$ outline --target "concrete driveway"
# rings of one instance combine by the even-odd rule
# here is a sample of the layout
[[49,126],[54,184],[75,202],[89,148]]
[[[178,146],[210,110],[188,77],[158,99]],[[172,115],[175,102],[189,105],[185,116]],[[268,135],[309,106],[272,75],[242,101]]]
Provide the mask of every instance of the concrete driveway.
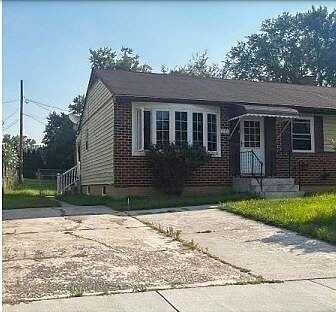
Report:
[[[162,311],[173,312],[219,312],[223,311],[256,312],[264,311],[277,312],[317,312],[336,311],[336,247],[328,244],[303,237],[294,233],[258,223],[208,206],[132,212],[127,214],[117,213],[106,207],[82,207],[71,206],[58,208],[37,208],[3,212],[3,255],[4,311],[9,312],[59,312],[68,310],[82,312],[131,312],[135,311],[150,312]],[[223,261],[219,261],[200,252],[192,250],[146,226],[146,222],[164,227],[170,227],[182,231],[181,238],[187,241],[193,240]],[[275,283],[257,283],[256,275],[262,275],[265,279],[283,281]],[[252,273],[245,273],[236,267],[248,269]]]
[[35,300],[86,295],[115,293],[211,285],[220,285],[255,282],[256,278],[229,265],[208,257],[206,254],[186,248],[180,243],[166,237],[130,216],[115,212],[106,207],[83,207],[70,206],[53,208],[38,208],[3,211],[3,301],[10,304]]
[[134,212],[130,213],[140,220],[148,221],[166,227],[170,227],[182,231],[182,238],[189,240],[193,239],[203,247],[208,248],[210,252],[230,263],[251,270],[252,273],[270,280],[294,280],[336,278],[336,247],[318,240],[310,239],[286,230],[256,222],[209,206],[167,209]]

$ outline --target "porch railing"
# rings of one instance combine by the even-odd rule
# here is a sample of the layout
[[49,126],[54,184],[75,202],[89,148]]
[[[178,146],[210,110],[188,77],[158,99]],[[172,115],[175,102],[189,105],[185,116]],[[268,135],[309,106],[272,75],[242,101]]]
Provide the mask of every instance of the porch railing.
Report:
[[240,154],[240,175],[243,176],[253,177],[258,183],[260,187],[260,188],[262,192],[263,186],[263,172],[264,170],[263,163],[253,150],[248,150],[250,151],[241,151]]
[[77,165],[71,168],[65,172],[61,174],[57,173],[57,194],[63,194],[69,189],[73,186],[78,184],[80,180],[80,163],[77,164]]

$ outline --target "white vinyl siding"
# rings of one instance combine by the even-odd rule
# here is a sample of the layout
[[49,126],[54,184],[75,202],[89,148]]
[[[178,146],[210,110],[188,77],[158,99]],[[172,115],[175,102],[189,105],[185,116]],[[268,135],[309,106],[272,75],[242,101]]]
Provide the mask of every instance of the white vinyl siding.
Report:
[[[113,102],[112,95],[101,81],[97,81],[90,89],[87,96],[86,105],[83,114],[83,118],[80,133],[77,139],[77,144],[80,144],[81,164],[81,181],[82,185],[97,184],[113,184],[113,124],[114,120],[113,115]],[[86,149],[86,140],[88,144],[88,149]]]
[[332,139],[336,140],[336,116],[323,116],[323,122],[324,142],[324,150],[327,151],[334,151],[332,146],[331,141]]

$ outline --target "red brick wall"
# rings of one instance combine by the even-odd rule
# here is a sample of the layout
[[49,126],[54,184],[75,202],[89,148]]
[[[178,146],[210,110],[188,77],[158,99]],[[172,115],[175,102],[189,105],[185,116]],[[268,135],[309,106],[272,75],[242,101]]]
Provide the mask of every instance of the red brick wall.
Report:
[[[124,100],[118,99],[115,104],[114,111],[115,122],[114,135],[114,182],[115,186],[125,187],[134,186],[147,186],[151,185],[152,181],[151,169],[145,156],[132,156],[132,127],[131,104],[130,100]],[[221,134],[221,157],[212,157],[208,164],[196,170],[187,184],[191,186],[222,185],[231,185],[232,179],[230,173],[230,155],[228,139],[228,135]],[[221,108],[221,128],[227,125],[225,108]]]
[[[296,183],[301,183],[301,185],[336,185],[336,152],[322,152],[321,151],[314,153],[291,153],[291,176],[295,178]],[[286,146],[290,139],[289,132],[285,131],[280,135],[284,123],[278,120],[277,123],[277,142],[276,165],[276,176],[281,177],[288,177],[288,168],[289,164],[288,159],[288,152],[285,152]],[[315,137],[322,137],[318,133]],[[320,146],[322,142],[315,142]]]

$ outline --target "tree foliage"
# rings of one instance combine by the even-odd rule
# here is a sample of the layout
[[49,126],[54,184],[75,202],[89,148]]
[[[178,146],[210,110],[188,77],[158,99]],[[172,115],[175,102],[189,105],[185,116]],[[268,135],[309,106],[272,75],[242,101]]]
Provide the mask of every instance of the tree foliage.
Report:
[[274,81],[288,83],[302,83],[303,78],[310,75],[315,80],[317,85],[324,86],[336,86],[336,9],[329,13],[326,7],[313,8],[305,13],[300,13],[294,14],[284,13],[276,18],[266,20],[262,23],[260,33],[248,36],[247,40],[238,42],[238,44],[231,49],[227,56],[224,69],[226,78],[231,78],[262,81]]
[[8,175],[15,174],[17,170],[19,164],[18,143],[17,145],[18,142],[15,137],[8,134],[3,135],[2,147],[2,151],[3,171],[3,175]]
[[[23,155],[24,159],[23,164],[24,177],[28,178],[32,178],[36,177],[37,170],[41,168],[45,168],[44,152],[44,148],[38,145],[36,145],[36,141],[25,136],[23,138]],[[6,167],[8,167],[9,163],[15,163],[15,172],[19,164],[19,136],[12,136],[6,133],[3,137],[3,146],[6,151],[5,155],[7,159],[11,159]],[[10,171],[14,173],[14,167],[10,165]]]
[[222,78],[222,70],[218,64],[213,63],[209,65],[209,58],[207,50],[193,54],[187,65],[177,66],[173,69],[168,69],[166,66],[162,65],[161,72],[164,73],[184,75],[201,78]]
[[[3,143],[7,143],[11,144],[16,147],[17,153],[19,153],[19,147],[20,139],[19,135],[13,136],[12,136],[9,134],[4,134],[3,137]],[[27,136],[23,136],[23,147],[24,151],[27,150],[35,148],[36,144],[36,141],[33,139],[28,138]]]
[[70,113],[72,113],[76,115],[80,115],[82,113],[84,106],[85,100],[85,96],[83,95],[77,95],[73,100],[73,102],[68,106]]
[[335,152],[336,150],[336,138],[332,138],[330,142],[332,147]]
[[142,72],[151,72],[152,68],[147,64],[141,64],[139,55],[135,54],[135,52],[130,48],[122,47],[119,52],[113,50],[109,47],[102,47],[104,48],[92,49],[89,50],[90,54],[89,59],[92,68],[99,69],[118,69],[127,71]]
[[74,165],[75,133],[74,124],[72,123],[67,115],[63,113],[59,114],[54,112],[48,115],[47,121],[48,121],[44,132],[45,134],[42,141],[45,145],[45,150],[46,164],[47,168],[56,169],[68,169]]

